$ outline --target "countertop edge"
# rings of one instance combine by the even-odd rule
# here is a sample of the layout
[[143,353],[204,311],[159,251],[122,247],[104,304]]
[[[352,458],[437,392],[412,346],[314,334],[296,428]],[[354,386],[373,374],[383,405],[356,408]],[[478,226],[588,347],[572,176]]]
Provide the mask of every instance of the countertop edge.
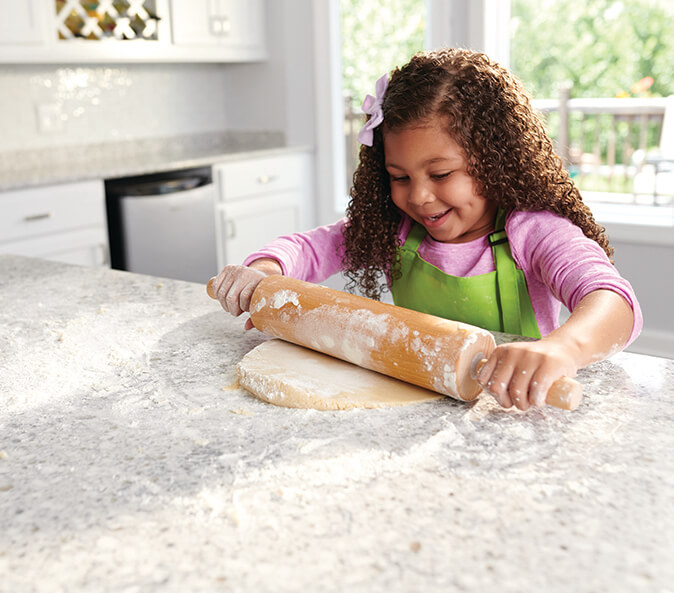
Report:
[[[104,180],[206,166],[252,158],[260,158],[315,150],[310,144],[287,146],[281,134],[261,134],[257,136],[214,134],[152,139],[146,141],[111,143],[74,148],[62,147],[49,150],[23,151],[19,153],[6,153],[3,165],[0,169],[0,192],[19,191],[24,189],[94,180]],[[150,143],[151,147],[162,146],[157,150],[137,150],[122,154],[131,146],[143,146]],[[71,160],[58,153],[71,150],[79,153],[79,157]],[[45,155],[53,154],[54,158],[45,162]],[[201,140],[204,146],[198,145]]]

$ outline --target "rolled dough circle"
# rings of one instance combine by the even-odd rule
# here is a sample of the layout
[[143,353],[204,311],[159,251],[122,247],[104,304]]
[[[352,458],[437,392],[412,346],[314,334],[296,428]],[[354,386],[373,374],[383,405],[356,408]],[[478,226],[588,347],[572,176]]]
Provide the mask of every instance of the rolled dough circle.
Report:
[[239,384],[259,399],[278,406],[324,410],[340,410],[354,408],[380,408],[406,405],[439,400],[446,397],[433,392],[291,343],[276,339],[272,339],[258,346],[245,355],[237,367]]

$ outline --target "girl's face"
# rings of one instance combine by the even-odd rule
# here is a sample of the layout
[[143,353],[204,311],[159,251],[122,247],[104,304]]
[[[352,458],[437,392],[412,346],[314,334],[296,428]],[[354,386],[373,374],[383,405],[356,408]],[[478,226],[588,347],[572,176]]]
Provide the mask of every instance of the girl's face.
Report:
[[437,241],[449,243],[462,243],[481,237],[492,231],[497,206],[477,193],[474,181],[466,171],[466,160],[463,151],[444,129],[441,122],[427,121],[395,133],[385,129],[383,133],[386,168],[390,178],[392,200],[399,209],[424,226],[431,237]]

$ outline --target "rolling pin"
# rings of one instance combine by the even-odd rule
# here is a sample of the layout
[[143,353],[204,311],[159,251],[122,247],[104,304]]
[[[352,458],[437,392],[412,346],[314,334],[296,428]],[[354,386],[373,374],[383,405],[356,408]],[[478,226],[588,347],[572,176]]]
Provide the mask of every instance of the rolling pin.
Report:
[[[471,325],[442,318],[279,275],[272,275],[263,279],[255,289],[250,305],[250,317],[255,328],[264,333],[412,384],[464,401],[473,401],[482,390],[474,377],[495,348],[495,340],[490,332]],[[546,398],[547,404],[566,409],[576,409],[582,396],[579,383],[565,377],[553,384]],[[215,299],[211,279],[207,288],[208,294]]]

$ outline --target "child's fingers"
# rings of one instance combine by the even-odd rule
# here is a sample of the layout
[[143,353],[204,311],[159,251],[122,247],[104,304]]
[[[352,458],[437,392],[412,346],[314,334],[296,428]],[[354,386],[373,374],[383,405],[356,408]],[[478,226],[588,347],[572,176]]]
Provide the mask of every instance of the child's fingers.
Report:
[[212,288],[214,297],[218,300],[223,308],[227,310],[225,298],[228,293],[231,283],[231,279],[227,273],[225,268],[213,279]]
[[513,370],[508,388],[509,394],[514,405],[521,410],[526,410],[530,407],[531,403],[529,391],[529,380],[526,375],[526,371],[522,375],[522,369],[516,366]]
[[231,265],[224,268],[216,278],[213,283],[213,291],[224,309],[233,316],[239,316],[244,312],[249,310],[252,296],[255,289],[265,274],[259,271],[243,266],[237,266]]
[[482,369],[478,376],[478,381],[485,391],[495,397],[500,405],[507,408],[517,405],[517,401],[512,397],[509,388],[512,375],[512,366],[506,364],[504,360],[497,355],[492,355]]
[[229,266],[223,269],[219,276],[220,282],[218,286],[216,294],[223,308],[232,315],[237,316],[241,314],[242,310],[240,309],[238,295],[235,289],[236,275],[235,271]]
[[229,312],[234,315],[237,316],[244,312],[249,311],[251,299],[255,289],[259,283],[266,275],[258,271],[250,269],[244,269],[235,277],[229,289],[226,299]]
[[494,396],[501,406],[508,408],[514,406],[523,411],[527,410],[537,401],[545,403],[545,395],[538,393],[547,388],[543,375],[539,376],[537,372],[540,362],[539,357],[521,348],[509,348],[496,349],[479,375],[478,380],[485,390]]
[[246,283],[239,293],[239,306],[242,311],[249,311],[252,298],[254,292],[262,278],[261,276],[259,277],[253,277],[249,279],[246,279]]
[[547,394],[555,380],[559,378],[562,374],[552,374],[549,370],[544,367],[539,367],[533,375],[529,389],[529,398],[532,405],[540,408],[545,407],[546,403]]
[[515,343],[498,346],[478,374],[477,379],[485,391],[493,395],[504,408],[515,406],[521,410],[527,410],[530,406],[542,407],[546,405],[547,394],[555,381],[561,377],[574,375],[574,366],[555,345],[541,341],[530,343]]

